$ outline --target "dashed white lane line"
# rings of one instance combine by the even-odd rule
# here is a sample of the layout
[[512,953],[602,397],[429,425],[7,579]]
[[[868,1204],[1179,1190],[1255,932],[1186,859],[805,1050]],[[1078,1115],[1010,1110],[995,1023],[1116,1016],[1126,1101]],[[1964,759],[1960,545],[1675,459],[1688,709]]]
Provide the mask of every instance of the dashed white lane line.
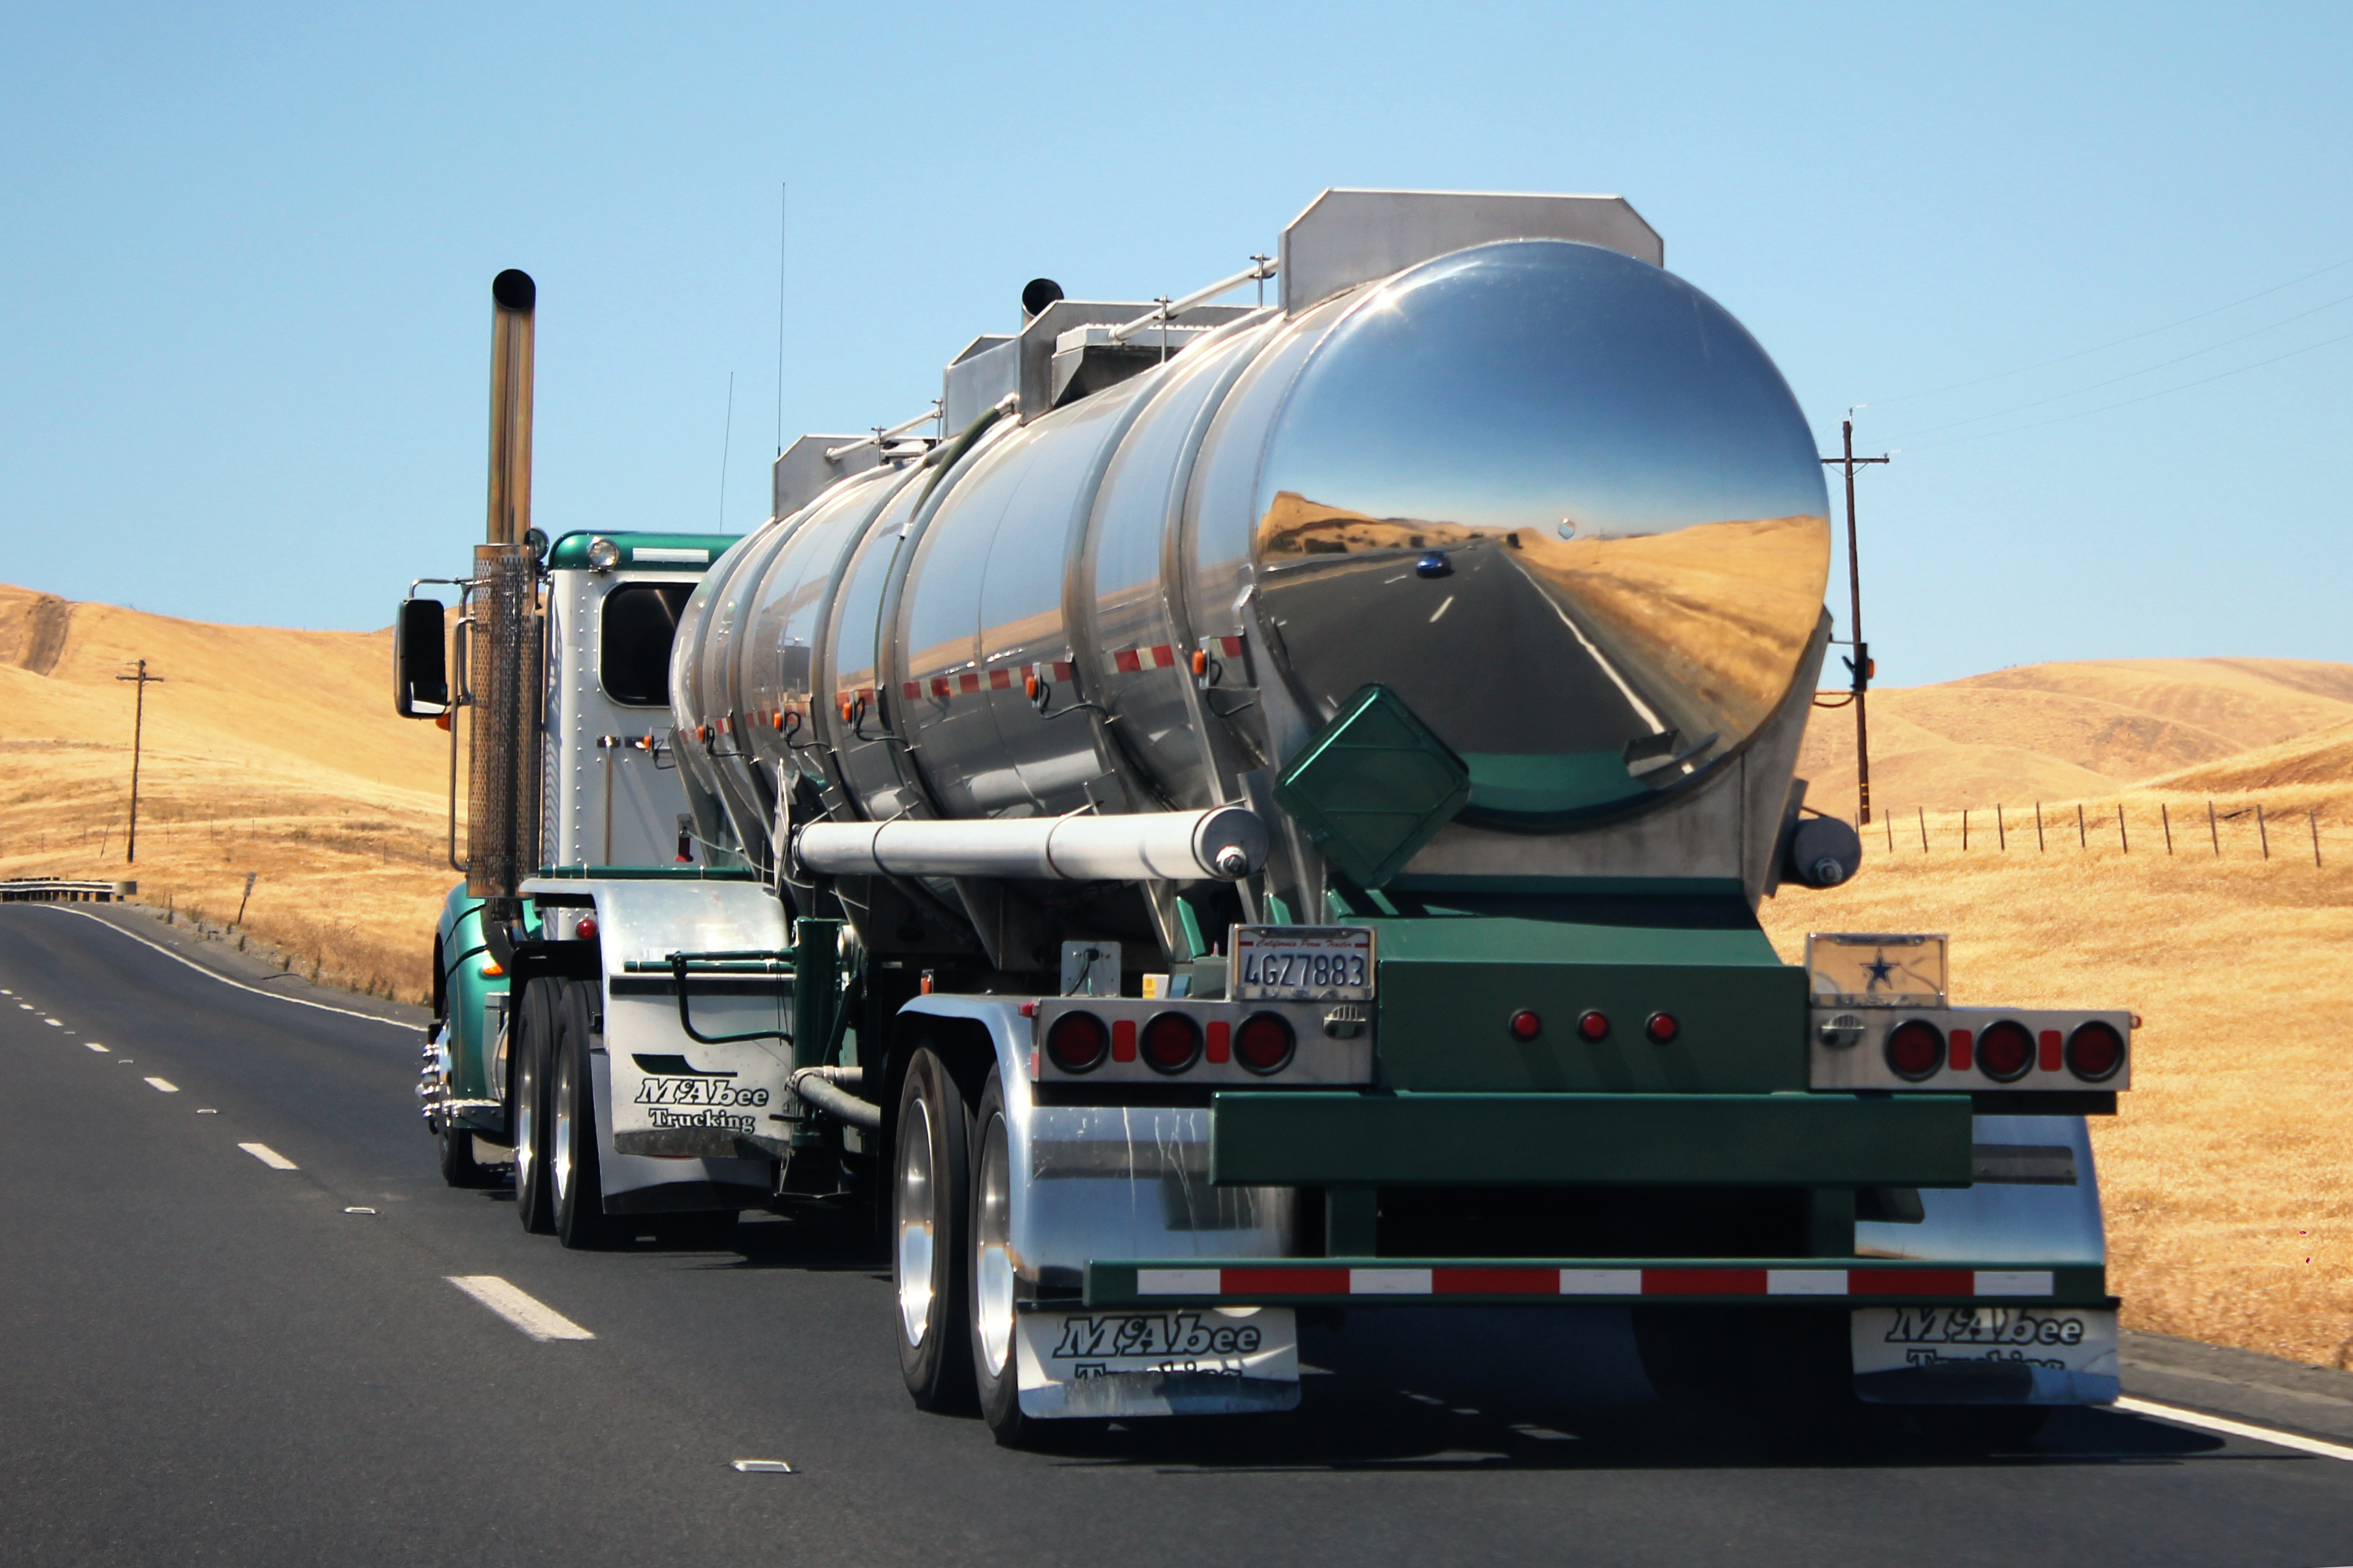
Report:
[[1430,624],[1434,624],[1450,609],[1455,599],[1454,595],[1449,595],[1429,619]]
[[593,1340],[596,1336],[498,1276],[454,1276],[446,1278],[453,1285],[537,1342]]
[[63,1027],[61,1020],[52,1017],[47,1017],[43,1020],[47,1026],[53,1026]]
[[165,1093],[175,1093],[180,1092],[177,1086],[162,1078],[150,1076],[143,1080],[158,1091]]
[[240,1142],[237,1147],[273,1170],[290,1171],[298,1169],[297,1165],[265,1144],[258,1142]]
[[2342,1461],[2353,1461],[2353,1447],[2267,1427],[2127,1396],[2116,1399],[2114,1408],[2180,1425],[2246,1438]]
[[102,1044],[92,1041],[84,1041],[85,1047],[91,1051],[103,1054],[110,1052],[110,1047]]

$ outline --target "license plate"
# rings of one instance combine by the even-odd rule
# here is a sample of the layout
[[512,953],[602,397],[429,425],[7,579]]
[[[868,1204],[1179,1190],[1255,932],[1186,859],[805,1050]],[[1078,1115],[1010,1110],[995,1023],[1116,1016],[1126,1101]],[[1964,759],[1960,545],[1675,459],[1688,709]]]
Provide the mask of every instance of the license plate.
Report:
[[2093,1309],[1961,1306],[1859,1309],[1852,1313],[1852,1343],[1854,1372],[1859,1374],[1967,1363],[2009,1362],[2043,1368],[2051,1372],[2115,1376],[2118,1355],[2116,1316],[2113,1310]]
[[1374,995],[1374,936],[1370,929],[1358,927],[1234,926],[1231,936],[1228,996],[1244,1001],[1371,1001]]

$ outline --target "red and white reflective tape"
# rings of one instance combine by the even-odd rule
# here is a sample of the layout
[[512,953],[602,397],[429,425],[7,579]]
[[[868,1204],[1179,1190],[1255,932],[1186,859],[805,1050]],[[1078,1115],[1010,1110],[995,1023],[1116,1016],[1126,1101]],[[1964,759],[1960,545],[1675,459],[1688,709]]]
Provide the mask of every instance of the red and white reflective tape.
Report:
[[938,701],[951,701],[957,696],[976,694],[983,689],[1026,692],[1030,678],[1067,681],[1072,678],[1073,664],[1066,660],[996,667],[987,669],[974,668],[902,682],[902,698],[912,701],[928,697]]
[[1108,655],[1108,667],[1115,673],[1134,673],[1145,670],[1175,668],[1179,661],[1171,645],[1155,645],[1116,650]]
[[1196,1297],[1535,1296],[1659,1297],[1696,1296],[1818,1297],[1954,1296],[1985,1298],[2048,1298],[2053,1294],[2053,1274],[2050,1270],[1883,1269],[1694,1268],[1580,1268],[1499,1266],[1383,1268],[1308,1266],[1210,1268],[1141,1268],[1136,1271],[1136,1295]]

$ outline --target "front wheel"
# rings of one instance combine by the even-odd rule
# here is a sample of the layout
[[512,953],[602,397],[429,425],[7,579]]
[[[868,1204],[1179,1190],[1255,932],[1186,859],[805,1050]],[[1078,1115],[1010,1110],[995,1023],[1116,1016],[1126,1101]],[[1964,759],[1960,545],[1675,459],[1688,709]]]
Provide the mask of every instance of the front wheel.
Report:
[[610,1228],[603,1210],[598,1132],[591,1061],[593,1013],[596,995],[595,983],[570,979],[556,987],[554,1005],[553,1107],[548,1168],[555,1228],[562,1245],[574,1250],[605,1246]]
[[552,1056],[553,1009],[550,984],[525,984],[509,1026],[512,1037],[512,1080],[515,1199],[519,1220],[527,1232],[544,1235],[555,1228],[548,1171],[549,1146],[546,1085]]
[[971,1351],[976,1392],[983,1415],[999,1444],[1013,1447],[1023,1442],[1028,1423],[1019,1405],[1015,1314],[1016,1279],[1010,1238],[1010,1173],[1009,1135],[1001,1076],[992,1069],[976,1119],[972,1154],[969,1301]]
[[916,1052],[903,1080],[899,1107],[892,1207],[892,1265],[899,1356],[906,1386],[920,1409],[938,1410],[960,1406],[970,1395],[972,1365],[965,1313],[965,1239],[968,1234],[968,1111],[946,1064],[928,1047]]

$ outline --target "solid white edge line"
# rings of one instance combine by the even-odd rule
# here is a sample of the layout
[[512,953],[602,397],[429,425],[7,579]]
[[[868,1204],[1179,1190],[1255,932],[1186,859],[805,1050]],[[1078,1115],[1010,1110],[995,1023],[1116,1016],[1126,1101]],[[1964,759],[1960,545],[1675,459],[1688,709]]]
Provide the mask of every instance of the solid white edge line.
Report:
[[537,1342],[594,1340],[596,1336],[498,1276],[445,1276],[451,1284]]
[[198,963],[154,942],[80,910],[68,906],[45,904],[34,906],[78,915],[137,942],[225,984],[284,1002],[375,1022],[407,1030],[416,1030],[419,1026],[278,993],[232,979]]
[[259,1142],[241,1142],[237,1147],[273,1170],[290,1171],[300,1169],[297,1165],[267,1145]]
[[2113,1402],[2116,1409],[2185,1426],[2247,1438],[2341,1461],[2353,1462],[2353,1447],[2291,1433],[2125,1395]]

